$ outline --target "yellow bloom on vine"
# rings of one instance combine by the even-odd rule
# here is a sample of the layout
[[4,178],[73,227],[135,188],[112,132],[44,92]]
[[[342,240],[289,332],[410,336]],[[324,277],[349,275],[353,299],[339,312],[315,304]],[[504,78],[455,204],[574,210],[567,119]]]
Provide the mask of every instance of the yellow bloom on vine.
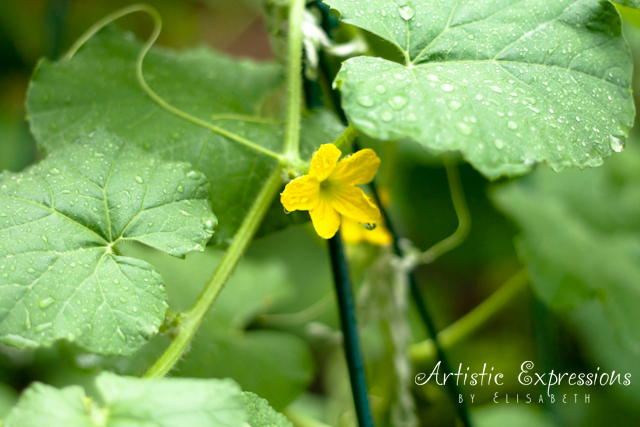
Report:
[[314,227],[319,236],[326,239],[333,237],[340,227],[341,215],[360,223],[377,223],[380,219],[380,211],[357,185],[365,184],[372,181],[380,164],[380,160],[374,151],[370,149],[363,149],[350,156],[338,161],[342,153],[334,144],[326,144],[321,146],[313,156],[308,174],[293,180],[286,186],[281,196],[281,202],[287,211],[302,210],[308,210]]

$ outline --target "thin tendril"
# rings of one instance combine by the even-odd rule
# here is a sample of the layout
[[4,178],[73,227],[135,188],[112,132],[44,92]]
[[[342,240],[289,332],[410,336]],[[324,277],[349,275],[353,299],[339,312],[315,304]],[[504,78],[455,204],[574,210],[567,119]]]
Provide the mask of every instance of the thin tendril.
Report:
[[143,91],[159,105],[166,110],[186,120],[215,132],[254,150],[276,159],[280,162],[284,162],[283,156],[235,134],[189,114],[171,105],[150,88],[144,77],[142,68],[144,59],[149,50],[155,43],[161,31],[162,25],[161,17],[158,11],[153,7],[143,4],[135,4],[119,10],[107,16],[95,24],[76,41],[64,57],[67,60],[71,59],[77,52],[90,38],[107,25],[116,20],[131,13],[140,12],[144,12],[151,16],[154,22],[154,28],[152,34],[145,43],[136,60],[136,78]]
[[443,160],[447,175],[452,200],[458,220],[458,226],[455,232],[448,237],[434,245],[422,254],[422,261],[425,263],[430,263],[444,254],[454,249],[464,242],[469,233],[471,225],[471,219],[464,193],[460,180],[459,172],[455,161],[447,156],[443,156]]

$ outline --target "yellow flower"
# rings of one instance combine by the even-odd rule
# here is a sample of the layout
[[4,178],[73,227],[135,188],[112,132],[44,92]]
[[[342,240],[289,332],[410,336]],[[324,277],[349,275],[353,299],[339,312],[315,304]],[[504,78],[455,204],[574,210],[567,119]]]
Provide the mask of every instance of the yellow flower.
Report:
[[309,174],[293,180],[286,186],[281,196],[281,202],[287,211],[302,210],[309,210],[314,227],[319,236],[326,239],[333,237],[340,227],[341,215],[360,223],[376,223],[380,218],[380,211],[357,185],[365,184],[372,181],[379,167],[380,160],[373,150],[369,149],[360,150],[351,156],[338,161],[342,153],[334,144],[326,144],[321,146],[312,159]]
[[347,218],[343,218],[341,226],[342,237],[345,243],[356,245],[364,241],[374,245],[383,246],[392,243],[393,238],[389,231],[383,224],[379,223],[376,228],[372,230],[368,230],[362,225],[354,221]]

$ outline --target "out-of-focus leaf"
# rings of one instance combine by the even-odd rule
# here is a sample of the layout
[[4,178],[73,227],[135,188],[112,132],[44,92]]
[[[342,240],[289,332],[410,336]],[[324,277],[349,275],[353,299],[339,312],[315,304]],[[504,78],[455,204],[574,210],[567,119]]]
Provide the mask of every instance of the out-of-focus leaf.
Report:
[[572,308],[586,301],[595,300],[601,303],[606,316],[624,346],[640,352],[640,331],[637,326],[640,319],[637,308],[640,303],[640,155],[635,147],[603,168],[586,171],[571,171],[560,175],[541,169],[531,176],[498,189],[493,196],[497,205],[514,219],[522,229],[522,236],[517,243],[519,255],[526,263],[535,288],[543,301],[555,308]]
[[546,418],[542,413],[522,404],[519,405],[515,404],[510,405],[502,404],[489,404],[489,405],[476,409],[472,414],[475,426],[480,427],[511,427],[515,426],[522,427],[557,427],[557,425]]
[[122,377],[106,372],[97,376],[96,385],[103,401],[99,404],[86,397],[83,389],[75,385],[60,390],[40,383],[35,383],[27,389],[4,423],[4,427],[102,427],[130,426],[135,427],[155,426],[162,427],[195,426],[204,427],[241,427],[247,418],[242,395],[237,385],[230,380],[166,379],[144,379],[128,377]]

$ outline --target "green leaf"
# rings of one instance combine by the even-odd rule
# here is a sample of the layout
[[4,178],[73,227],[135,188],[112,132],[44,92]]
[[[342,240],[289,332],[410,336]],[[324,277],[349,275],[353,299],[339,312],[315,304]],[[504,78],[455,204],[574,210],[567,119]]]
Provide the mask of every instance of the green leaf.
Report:
[[339,10],[343,21],[368,30],[393,44],[405,56],[406,64],[400,64],[379,58],[357,57],[344,62],[335,82],[342,92],[343,106],[351,123],[370,136],[385,140],[409,137],[435,152],[459,150],[467,161],[489,178],[522,174],[530,170],[536,162],[544,162],[557,171],[569,166],[597,166],[611,153],[622,149],[624,139],[633,123],[634,107],[630,92],[632,63],[627,45],[622,35],[619,15],[611,2],[599,0],[484,1],[418,0],[407,2],[381,1],[365,7],[363,2],[344,0],[324,0],[327,4]]
[[106,372],[99,375],[95,382],[102,401],[100,405],[88,398],[81,387],[71,386],[60,390],[40,383],[35,383],[26,390],[18,403],[4,423],[4,427],[108,427],[124,426],[137,427],[155,426],[162,427],[194,426],[205,427],[241,427],[245,420],[244,398],[236,384],[229,380],[165,379],[143,379],[128,377],[119,377],[111,373]]
[[640,0],[613,0],[614,2],[624,6],[635,8],[640,8]]
[[51,344],[58,339],[73,341],[90,351],[102,354],[134,354],[162,324],[167,304],[161,277],[150,264],[140,260],[119,255],[118,244],[128,241],[137,241],[176,256],[184,256],[188,251],[201,250],[212,235],[216,219],[211,212],[207,198],[209,186],[204,176],[184,163],[165,163],[103,130],[81,137],[78,143],[55,151],[45,160],[22,173],[0,175],[0,310],[0,342],[19,347],[34,347]]
[[490,404],[474,410],[472,414],[475,426],[480,427],[510,427],[516,425],[519,427],[556,427],[555,423],[547,417],[543,413],[523,404],[510,406],[506,406]]
[[242,398],[249,415],[247,422],[251,427],[293,427],[293,425],[284,415],[277,413],[274,409],[270,407],[268,402],[255,394],[250,392],[242,392]]
[[198,335],[193,342],[191,351],[185,355],[178,364],[177,375],[189,377],[220,378],[230,377],[237,381],[244,390],[254,392],[267,399],[276,409],[283,409],[305,390],[313,378],[313,360],[308,345],[301,339],[289,333],[267,330],[251,330],[247,331],[230,329],[210,318],[201,327]]
[[494,193],[494,199],[499,207],[515,219],[523,231],[516,247],[520,256],[526,263],[534,286],[541,299],[553,308],[560,310],[572,309],[587,301],[595,301],[600,303],[621,344],[628,349],[640,351],[640,331],[637,326],[640,319],[637,308],[640,303],[640,175],[640,155],[635,148],[624,155],[614,159],[603,168],[581,172],[573,171],[558,175],[546,170],[541,170],[521,181],[504,186]]
[[[156,152],[166,159],[190,162],[196,169],[202,171],[213,184],[210,189],[213,208],[221,221],[213,243],[228,243],[244,218],[264,181],[278,163],[276,159],[230,138],[248,140],[267,150],[280,153],[283,139],[283,124],[277,119],[263,114],[266,99],[279,89],[283,80],[281,67],[267,62],[263,64],[231,58],[203,47],[178,53],[165,49],[152,49],[144,59],[143,72],[149,86],[171,105],[189,114],[194,118],[180,117],[159,105],[144,92],[136,79],[134,64],[142,46],[130,37],[114,30],[107,29],[92,37],[72,59],[55,62],[41,61],[34,74],[28,95],[27,105],[32,131],[38,143],[47,150],[63,146],[74,140],[79,133],[92,131],[96,126],[103,126],[122,137],[151,152]],[[316,147],[323,143],[332,141],[342,130],[333,116],[333,125],[313,136]],[[222,129],[226,136],[214,129]],[[320,116],[321,124],[327,119]]]
[[0,420],[4,419],[18,400],[18,396],[15,390],[9,386],[5,384],[0,383]]
[[[298,282],[289,271],[294,260],[283,255],[292,247],[305,251],[305,247],[278,239],[281,234],[271,236],[271,243],[260,241],[270,247],[274,259],[253,255],[250,250],[237,266],[233,275],[220,293],[193,341],[189,352],[185,354],[173,374],[186,377],[213,378],[231,378],[240,384],[243,390],[254,392],[266,399],[278,410],[283,409],[306,389],[313,378],[314,366],[310,348],[303,340],[288,332],[247,328],[261,315],[290,298],[301,299],[299,295],[292,295]],[[223,251],[209,247],[202,253],[190,253],[185,260],[177,260],[156,251],[150,251],[140,245],[128,245],[123,248],[123,254],[145,260],[155,266],[164,279],[172,310],[186,311],[198,296],[222,257]],[[305,286],[316,285],[315,274],[313,283],[305,282]],[[139,373],[128,369],[127,373]],[[188,276],[189,282],[183,279]]]

